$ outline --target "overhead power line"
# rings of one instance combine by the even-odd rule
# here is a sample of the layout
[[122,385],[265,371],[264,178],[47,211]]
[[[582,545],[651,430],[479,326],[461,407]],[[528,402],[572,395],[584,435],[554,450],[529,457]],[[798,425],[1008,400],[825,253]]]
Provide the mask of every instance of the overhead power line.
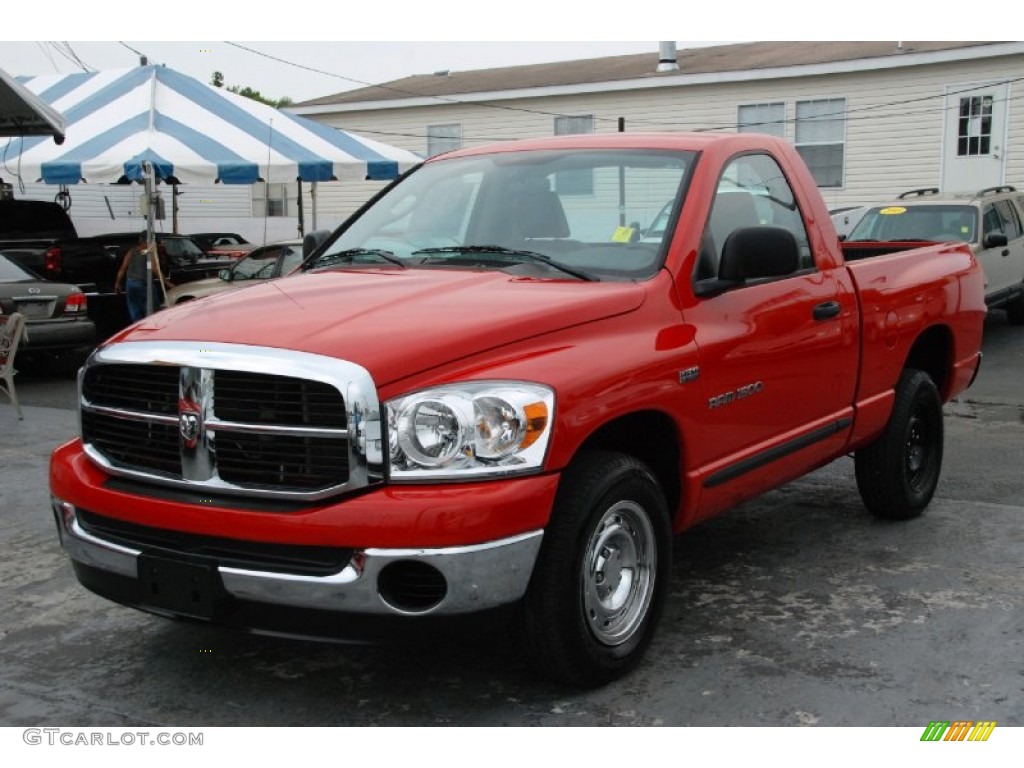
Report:
[[69,42],[65,41],[58,42],[50,41],[49,46],[74,65],[81,68],[84,72],[94,71],[93,68],[89,67],[77,54],[71,46]]
[[432,99],[441,102],[465,106],[541,115],[555,117],[565,116],[562,113],[498,104],[492,102],[467,100],[437,95],[425,95],[412,91],[380,83],[374,83],[326,71],[289,61],[248,47],[237,43],[225,41],[227,44],[257,55],[288,65],[323,75],[343,80],[363,86],[377,88],[407,97]]
[[148,56],[140,51],[134,48],[125,42],[123,41],[118,41],[120,45],[121,45],[139,57],[140,61],[144,60],[148,60]]

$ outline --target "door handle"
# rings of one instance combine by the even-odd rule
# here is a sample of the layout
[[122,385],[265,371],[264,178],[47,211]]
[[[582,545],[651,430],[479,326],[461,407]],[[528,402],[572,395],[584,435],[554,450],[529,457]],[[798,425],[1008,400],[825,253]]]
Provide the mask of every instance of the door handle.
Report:
[[832,319],[839,316],[841,309],[840,303],[836,301],[828,301],[815,306],[813,310],[813,316],[815,320],[822,321]]

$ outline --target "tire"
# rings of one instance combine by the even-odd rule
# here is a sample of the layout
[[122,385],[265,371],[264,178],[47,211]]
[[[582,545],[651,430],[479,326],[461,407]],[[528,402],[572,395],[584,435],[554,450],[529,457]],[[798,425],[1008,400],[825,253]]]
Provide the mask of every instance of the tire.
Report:
[[885,430],[875,442],[855,454],[855,469],[858,489],[866,507],[877,517],[894,520],[905,520],[919,516],[931,500],[940,478],[943,449],[943,419],[941,399],[932,379],[922,371],[907,369],[902,375],[897,385],[893,410]]
[[1024,324],[1024,291],[1005,307],[1009,323],[1016,325],[1020,325]]
[[521,627],[534,665],[554,680],[582,687],[595,687],[621,677],[639,662],[653,635],[663,604],[671,563],[671,530],[665,497],[651,470],[632,456],[607,452],[588,452],[575,459],[563,475],[553,512],[522,608]]

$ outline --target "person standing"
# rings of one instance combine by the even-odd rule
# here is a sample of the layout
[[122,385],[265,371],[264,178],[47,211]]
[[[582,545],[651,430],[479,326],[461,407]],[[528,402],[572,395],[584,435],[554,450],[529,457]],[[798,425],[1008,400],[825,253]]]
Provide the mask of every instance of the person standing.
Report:
[[[152,265],[153,297],[153,307],[155,311],[163,306],[165,289],[171,285],[164,279],[157,253],[156,246],[149,248],[147,230],[140,232],[139,242],[125,253],[115,281],[115,292],[120,293],[124,290],[130,320],[134,322],[146,316],[147,312],[147,273],[146,258],[149,257]],[[161,280],[165,288],[161,289]]]

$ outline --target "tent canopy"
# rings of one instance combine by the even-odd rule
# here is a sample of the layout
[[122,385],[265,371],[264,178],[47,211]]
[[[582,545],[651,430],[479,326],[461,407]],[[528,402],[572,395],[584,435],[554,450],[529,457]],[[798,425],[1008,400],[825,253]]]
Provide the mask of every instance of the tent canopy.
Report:
[[64,141],[66,123],[64,117],[45,103],[4,71],[0,69],[0,136],[8,137],[37,136],[51,136],[58,144]]
[[422,160],[415,153],[342,131],[237,95],[162,66],[149,65],[130,69],[18,78],[24,88],[67,118],[66,141],[59,147],[38,137],[11,139],[6,146],[0,141],[0,158],[5,169],[27,181],[39,180],[54,184],[107,183],[143,180],[143,161],[152,162],[158,179],[193,184],[344,180],[391,179]]

